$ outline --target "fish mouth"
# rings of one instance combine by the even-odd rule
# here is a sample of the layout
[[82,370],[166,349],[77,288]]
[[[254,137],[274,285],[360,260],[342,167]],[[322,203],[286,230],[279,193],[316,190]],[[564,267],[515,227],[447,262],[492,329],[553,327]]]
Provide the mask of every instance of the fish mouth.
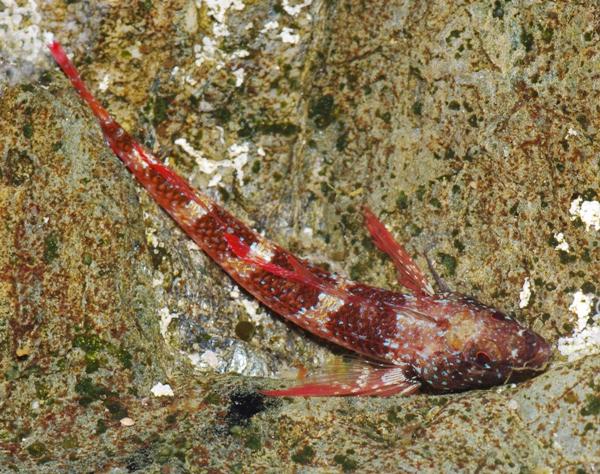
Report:
[[553,353],[552,346],[542,338],[538,336],[537,344],[533,345],[530,357],[523,365],[512,367],[508,377],[507,382],[518,382],[533,377],[546,370],[550,362]]
[[547,367],[551,358],[552,354],[552,346],[546,341],[542,338],[538,336],[537,344],[533,345],[532,350],[531,358],[524,364],[524,367],[530,370],[537,371],[544,371]]

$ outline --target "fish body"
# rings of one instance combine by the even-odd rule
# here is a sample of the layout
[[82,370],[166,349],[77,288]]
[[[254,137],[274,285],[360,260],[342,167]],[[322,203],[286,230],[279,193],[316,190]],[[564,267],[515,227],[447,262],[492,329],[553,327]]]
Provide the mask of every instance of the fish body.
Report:
[[412,294],[404,294],[359,283],[329,272],[295,256],[250,228],[204,194],[192,188],[188,182],[158,160],[119,125],[90,93],[59,43],[54,42],[48,46],[53,56],[98,120],[108,145],[160,206],[169,214],[195,243],[249,293],[270,309],[309,332],[363,356],[340,365],[332,365],[309,377],[299,386],[278,390],[263,391],[266,395],[279,396],[391,395],[412,393],[423,387],[444,392],[492,386],[533,374],[544,369],[551,352],[550,346],[543,338],[497,310],[483,305],[471,298],[447,291],[436,294],[423,274],[403,247],[395,241],[383,225],[369,210],[365,208],[365,222],[378,248],[388,254],[396,265],[399,283],[410,290]]

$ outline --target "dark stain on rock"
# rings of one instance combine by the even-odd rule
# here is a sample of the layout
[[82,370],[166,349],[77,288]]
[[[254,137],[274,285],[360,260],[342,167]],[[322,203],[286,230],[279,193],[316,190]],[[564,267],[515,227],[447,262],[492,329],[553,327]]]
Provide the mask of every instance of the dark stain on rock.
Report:
[[226,416],[226,421],[229,426],[246,425],[251,418],[258,413],[263,412],[266,408],[265,401],[265,397],[259,393],[245,392],[235,392],[230,397],[230,403],[228,412]]
[[330,94],[326,94],[311,101],[308,114],[309,118],[313,119],[317,128],[322,129],[326,128],[334,119],[334,113],[335,105],[333,96]]
[[112,419],[116,420],[120,420],[128,416],[128,411],[126,407],[122,403],[116,399],[111,398],[104,401],[103,404],[110,413]]
[[586,397],[586,405],[580,410],[581,416],[596,416],[600,414],[600,397],[591,394]]
[[52,233],[45,238],[44,243],[44,251],[43,256],[45,263],[49,264],[58,257],[59,253],[58,249],[59,245],[58,238],[56,234]]
[[0,167],[0,177],[8,186],[19,186],[27,182],[32,176],[34,169],[34,164],[32,159],[26,152],[13,149],[9,149],[7,154]]
[[85,406],[99,399],[109,396],[114,395],[112,392],[105,387],[96,383],[89,377],[83,377],[75,384],[75,391],[79,397],[79,404]]
[[308,445],[295,452],[291,457],[292,461],[293,461],[299,464],[307,465],[311,463],[315,456],[315,450],[310,446]]
[[126,460],[126,466],[127,472],[138,472],[143,470],[150,466],[153,462],[153,455],[152,450],[148,447],[143,447],[138,450],[129,456]]
[[244,341],[249,341],[255,333],[255,326],[249,321],[240,321],[236,324],[235,331],[237,337]]

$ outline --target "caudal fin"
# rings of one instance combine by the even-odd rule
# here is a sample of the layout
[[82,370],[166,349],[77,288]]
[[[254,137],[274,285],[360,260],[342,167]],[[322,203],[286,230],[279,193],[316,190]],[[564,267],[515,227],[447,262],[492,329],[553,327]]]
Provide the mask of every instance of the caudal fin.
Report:
[[57,63],[63,71],[79,94],[82,97],[92,110],[94,114],[102,123],[110,120],[110,116],[106,109],[99,103],[88,89],[79,75],[77,70],[66,54],[66,53],[61,45],[58,41],[54,41],[47,45],[51,53]]

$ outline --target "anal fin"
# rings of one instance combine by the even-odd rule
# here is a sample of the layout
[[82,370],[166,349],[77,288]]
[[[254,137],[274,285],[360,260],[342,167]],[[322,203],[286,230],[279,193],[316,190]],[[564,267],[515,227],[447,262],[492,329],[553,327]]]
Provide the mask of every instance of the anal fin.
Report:
[[404,367],[383,365],[358,359],[351,359],[330,364],[305,378],[302,384],[284,389],[259,391],[264,395],[275,397],[294,397],[298,396],[307,397],[353,396],[391,396],[397,394],[408,395],[414,393],[420,386],[419,382],[406,378]]

